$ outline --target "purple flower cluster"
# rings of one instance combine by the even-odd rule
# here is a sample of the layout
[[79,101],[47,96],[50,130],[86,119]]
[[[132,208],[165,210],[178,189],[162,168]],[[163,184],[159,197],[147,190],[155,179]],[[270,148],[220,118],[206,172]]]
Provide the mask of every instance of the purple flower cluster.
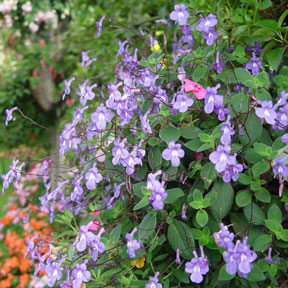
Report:
[[226,263],[226,273],[233,275],[238,271],[239,277],[243,278],[247,278],[250,271],[252,270],[253,266],[251,263],[257,259],[257,255],[254,251],[250,249],[250,247],[247,243],[248,237],[244,237],[243,242],[239,240],[236,241],[236,244],[233,242],[235,234],[228,231],[228,227],[221,223],[221,230],[213,234],[215,241],[218,247],[222,247],[226,249],[223,254],[223,257]]
[[149,199],[149,203],[152,204],[152,205],[155,210],[159,210],[163,209],[164,205],[163,201],[167,198],[168,195],[167,194],[165,191],[164,186],[165,182],[163,179],[161,183],[155,178],[163,173],[162,172],[161,170],[157,172],[153,174],[154,173],[149,173],[148,176],[147,182],[147,186],[146,186],[149,191],[151,191],[151,195]]
[[17,166],[19,162],[19,160],[15,158],[14,158],[11,165],[9,166],[9,170],[6,174],[2,174],[1,177],[3,181],[2,192],[2,194],[4,194],[4,190],[7,189],[8,189],[9,185],[13,182],[15,190],[16,189],[18,189],[18,182],[20,179],[21,175],[21,171],[22,169],[25,165],[25,163],[23,162]]
[[204,39],[203,37],[203,41],[206,41],[207,45],[211,46],[212,45],[213,45],[215,38],[216,40],[219,36],[218,32],[215,31],[214,28],[218,21],[217,20],[215,15],[211,13],[205,18],[201,15],[203,14],[200,14],[200,18],[198,23],[196,27],[196,30],[203,33]]
[[186,263],[185,266],[185,272],[190,273],[191,273],[190,278],[191,281],[195,283],[201,283],[203,280],[203,275],[206,275],[209,271],[209,266],[207,257],[205,256],[203,246],[200,246],[201,256],[202,257],[198,257],[197,251],[193,250],[194,258],[191,259],[191,261]]
[[139,240],[133,239],[134,234],[138,231],[138,228],[136,226],[132,231],[131,233],[127,233],[125,237],[127,241],[127,253],[130,258],[132,258],[136,257],[135,251],[141,248],[142,246],[143,245],[141,240]]
[[187,24],[187,20],[189,17],[190,16],[188,12],[186,11],[187,7],[184,4],[174,5],[174,11],[171,12],[170,17],[171,20],[175,21],[175,23],[179,23],[181,25],[185,25]]

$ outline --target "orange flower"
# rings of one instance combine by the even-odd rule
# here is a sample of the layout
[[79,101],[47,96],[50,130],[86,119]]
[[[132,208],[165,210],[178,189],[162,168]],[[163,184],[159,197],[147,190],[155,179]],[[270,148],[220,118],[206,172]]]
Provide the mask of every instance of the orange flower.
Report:
[[19,279],[19,283],[20,282],[17,287],[18,288],[23,288],[30,282],[30,278],[29,274],[25,273],[26,274],[21,275]]
[[8,279],[0,281],[0,287],[3,288],[10,288],[11,286],[11,279],[8,278]]
[[22,256],[21,255],[20,262],[21,264],[19,268],[21,272],[25,272],[31,267],[30,262],[30,260],[28,259],[26,259]]
[[18,208],[16,204],[12,204],[8,206],[8,209],[11,210],[16,210]]

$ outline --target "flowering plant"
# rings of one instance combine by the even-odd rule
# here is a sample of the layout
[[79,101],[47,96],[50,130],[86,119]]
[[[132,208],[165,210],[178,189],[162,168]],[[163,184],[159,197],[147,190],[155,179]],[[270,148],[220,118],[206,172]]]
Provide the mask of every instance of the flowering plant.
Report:
[[[194,5],[176,4],[168,19],[158,20],[157,24],[162,26],[163,41],[140,30],[136,35],[144,44],[134,49],[129,41],[119,41],[118,60],[113,81],[99,89],[93,78],[79,79],[74,76],[66,80],[63,99],[75,91],[79,98],[79,104],[70,123],[66,123],[61,133],[59,155],[67,159],[69,172],[59,175],[49,175],[49,165],[44,161],[39,175],[43,180],[47,192],[39,198],[41,211],[49,213],[50,222],[57,221],[68,228],[55,237],[61,242],[52,242],[59,250],[56,258],[43,259],[37,249],[38,234],[28,239],[27,253],[48,275],[50,288],[54,286],[79,288],[84,284],[88,287],[191,287],[191,283],[203,283],[204,287],[227,286],[227,282],[236,287],[254,287],[258,281],[264,287],[284,284],[287,237],[285,207],[288,195],[284,188],[287,175],[286,154],[287,147],[286,120],[288,94],[286,90],[287,67],[284,54],[286,40],[280,41],[283,45],[263,54],[261,44],[267,46],[270,39],[260,37],[260,45],[250,38],[248,47],[241,41],[240,32],[231,32],[233,41],[229,43],[226,31],[222,31],[220,26],[230,22],[210,13],[192,15],[189,9]],[[2,175],[4,189],[13,182],[16,186],[23,164],[14,161],[6,175]],[[257,20],[257,9],[267,9],[271,1],[263,1],[256,7],[254,19],[247,19],[251,29],[269,29],[269,25]],[[286,27],[282,27],[285,11],[278,23],[273,20],[273,36],[285,34]],[[100,61],[89,56],[90,51],[83,51],[81,64],[89,70],[89,63]],[[100,38],[107,18],[102,18],[95,23]],[[19,108],[7,110],[7,123],[13,120]],[[145,261],[142,272],[134,268],[137,264],[134,260]],[[270,69],[280,73],[275,77]]]

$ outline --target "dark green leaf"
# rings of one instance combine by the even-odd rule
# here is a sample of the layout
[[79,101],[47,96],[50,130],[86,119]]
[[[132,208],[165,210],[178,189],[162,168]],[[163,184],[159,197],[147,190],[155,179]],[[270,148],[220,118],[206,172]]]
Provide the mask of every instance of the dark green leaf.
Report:
[[216,183],[212,189],[213,192],[214,190],[217,194],[217,198],[215,202],[210,208],[211,212],[213,216],[216,220],[220,220],[224,218],[227,215],[231,208],[233,204],[234,198],[234,191],[232,185],[229,183],[225,183],[221,181],[221,182]]
[[139,239],[143,239],[150,236],[153,232],[155,228],[156,224],[156,215],[154,214],[147,214],[141,222],[139,226],[139,232],[138,230]]
[[249,71],[243,68],[237,68],[233,71],[235,71],[236,79],[241,83],[247,87],[256,88],[256,86],[253,80],[253,76],[249,73]]
[[139,202],[134,206],[133,210],[135,211],[140,209],[148,205],[150,203],[148,202],[149,196],[147,196],[143,197],[140,201],[141,202]]
[[206,211],[204,210],[199,210],[198,212],[197,210],[196,216],[196,220],[198,224],[202,227],[204,227],[208,222],[208,215]]
[[268,244],[272,242],[272,236],[270,235],[264,234],[266,235],[260,235],[259,238],[258,236],[254,242],[253,247],[253,248],[256,252],[261,251],[265,248],[269,247],[268,246],[267,244]]
[[244,215],[248,222],[249,221],[250,221],[256,225],[262,225],[266,224],[264,222],[266,218],[264,213],[263,211],[257,204],[253,203],[252,205],[252,209],[251,210],[251,205],[246,206],[243,211],[244,211]]
[[149,149],[148,158],[148,162],[152,170],[153,170],[158,167],[162,164],[162,156],[160,150],[158,146],[154,146],[150,151]]
[[190,283],[189,274],[184,272],[184,271],[178,269],[174,269],[173,272],[172,272],[175,277],[180,281],[184,283],[188,284]]
[[268,52],[267,53],[267,59],[269,64],[273,69],[273,70],[277,71],[281,62],[283,55],[286,49],[286,47],[281,47],[283,48],[279,48],[273,49]]
[[238,207],[244,207],[251,203],[251,196],[249,190],[241,190],[243,191],[239,191],[236,196],[236,203]]
[[193,81],[196,81],[197,82],[203,78],[207,71],[207,66],[198,66],[194,71],[192,75]]
[[[168,230],[168,240],[170,244],[176,253],[176,251],[178,247],[181,251],[181,256],[190,261],[193,257],[193,253],[192,253],[195,247],[195,244],[191,229],[190,227],[189,227],[184,223],[180,221],[175,221],[175,219],[173,223],[169,225]],[[187,249],[187,247],[191,247],[191,249]]]
[[255,179],[261,175],[266,172],[270,169],[270,164],[267,162],[259,162],[255,164],[254,164],[252,168],[252,170],[253,178]]
[[184,196],[184,193],[182,189],[180,188],[172,188],[174,189],[170,189],[166,190],[166,192],[168,195],[166,199],[165,198],[164,203],[173,203],[177,201],[180,197]]
[[276,223],[281,224],[282,222],[282,214],[281,209],[277,206],[279,205],[273,204],[269,209],[267,214],[267,218],[270,220],[274,221]]
[[258,191],[258,188],[255,192],[255,195],[256,199],[262,202],[266,203],[270,203],[271,199],[271,195],[269,191],[265,188],[264,187],[260,187]]
[[226,264],[222,266],[220,271],[219,280],[222,281],[228,281],[233,279],[236,275],[236,273],[232,275],[226,272]]
[[159,134],[162,140],[163,139],[167,144],[172,140],[176,141],[175,142],[179,139],[180,135],[179,129],[175,127],[169,126],[165,126],[160,132]]

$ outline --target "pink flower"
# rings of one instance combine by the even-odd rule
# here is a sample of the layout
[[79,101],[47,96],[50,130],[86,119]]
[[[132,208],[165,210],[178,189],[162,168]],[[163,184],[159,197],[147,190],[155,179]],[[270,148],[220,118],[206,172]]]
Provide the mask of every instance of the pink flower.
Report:
[[185,87],[184,85],[185,92],[193,92],[195,94],[196,98],[200,100],[200,99],[204,99],[206,94],[206,89],[198,83],[196,82],[194,82],[186,78],[182,78],[182,82],[183,80],[185,83]]

